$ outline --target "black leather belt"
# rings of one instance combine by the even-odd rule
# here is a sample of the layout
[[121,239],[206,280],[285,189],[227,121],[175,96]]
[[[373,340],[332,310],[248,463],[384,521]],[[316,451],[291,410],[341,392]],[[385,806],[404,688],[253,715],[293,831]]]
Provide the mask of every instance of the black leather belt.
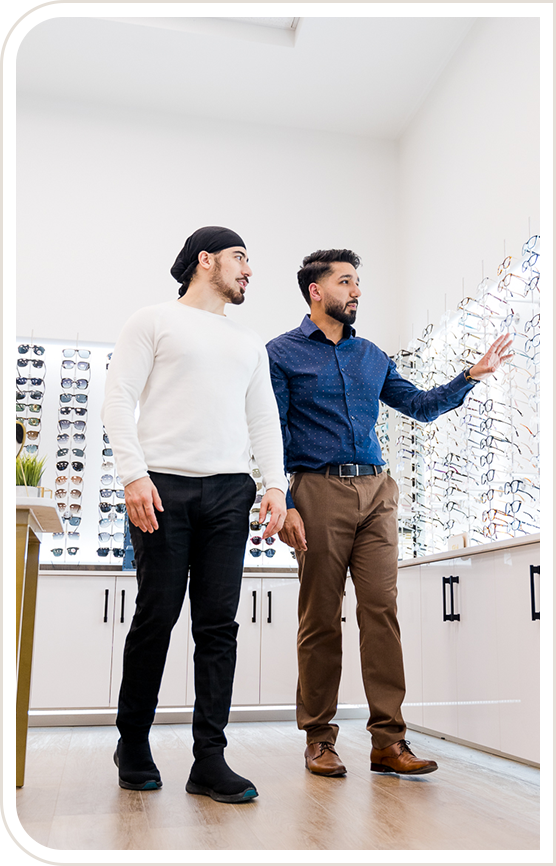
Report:
[[370,465],[354,464],[349,463],[347,464],[334,465],[330,464],[319,469],[298,468],[294,472],[304,472],[322,474],[326,474],[329,469],[329,475],[343,477],[353,477],[371,475],[380,475],[384,468],[380,465],[368,464]]

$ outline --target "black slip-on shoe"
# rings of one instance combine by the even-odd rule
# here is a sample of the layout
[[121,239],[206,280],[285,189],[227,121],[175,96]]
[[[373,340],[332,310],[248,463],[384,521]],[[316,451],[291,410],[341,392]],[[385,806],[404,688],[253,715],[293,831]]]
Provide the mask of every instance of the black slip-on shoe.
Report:
[[162,787],[162,782],[159,771],[153,761],[148,742],[144,744],[135,744],[123,746],[120,738],[113,756],[114,762],[119,771],[118,778],[120,788],[132,790],[156,790]]
[[233,803],[246,802],[253,799],[259,795],[256,788],[251,785],[241,792],[230,794],[226,794],[220,793],[208,787],[197,784],[188,780],[185,787],[188,793],[209,796],[215,801],[227,803]]

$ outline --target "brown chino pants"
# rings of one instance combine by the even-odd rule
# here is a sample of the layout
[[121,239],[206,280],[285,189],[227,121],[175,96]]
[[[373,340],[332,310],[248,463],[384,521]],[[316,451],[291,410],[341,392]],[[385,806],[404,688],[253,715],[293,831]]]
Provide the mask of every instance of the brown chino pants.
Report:
[[405,693],[405,686],[399,626],[397,620],[397,567],[398,551],[397,518],[398,490],[395,480],[384,471],[379,475],[344,478],[313,473],[296,473],[290,484],[295,505],[305,524],[307,551],[296,551],[299,567],[300,587],[299,606],[297,720],[299,728],[306,731],[308,743],[336,741],[338,725],[330,723],[336,712],[342,660],[341,608],[348,566],[356,593],[363,682],[370,712],[367,728],[371,733],[373,746],[382,749],[403,738],[406,730],[400,709]]

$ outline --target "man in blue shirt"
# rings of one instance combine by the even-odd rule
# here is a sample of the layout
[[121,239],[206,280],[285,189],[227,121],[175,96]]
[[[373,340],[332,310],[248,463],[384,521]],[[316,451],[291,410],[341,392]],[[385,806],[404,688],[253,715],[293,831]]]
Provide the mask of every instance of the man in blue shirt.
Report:
[[372,736],[371,771],[422,775],[437,770],[436,762],[417,758],[407,745],[401,707],[405,692],[402,652],[396,607],[398,542],[397,523],[398,487],[386,471],[375,429],[380,401],[424,423],[461,405],[467,393],[509,358],[510,335],[499,336],[481,360],[446,384],[424,392],[400,376],[394,363],[374,343],[356,336],[354,325],[360,293],[358,273],[359,257],[350,250],[326,250],[307,256],[298,275],[299,286],[311,310],[299,327],[276,338],[268,343],[272,381],[280,413],[287,471],[291,474],[287,516],[279,538],[296,550],[300,577],[298,655],[297,722],[307,735],[306,768],[316,774],[340,777],[347,771],[334,747],[339,727],[331,722],[336,712],[342,655],[341,606],[348,567],[356,590],[363,680],[370,711],[367,727]]

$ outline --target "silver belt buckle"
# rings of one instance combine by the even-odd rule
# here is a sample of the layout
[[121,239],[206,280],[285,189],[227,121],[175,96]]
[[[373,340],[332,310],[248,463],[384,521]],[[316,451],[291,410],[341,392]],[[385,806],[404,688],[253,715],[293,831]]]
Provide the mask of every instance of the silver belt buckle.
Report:
[[354,477],[354,475],[352,474],[343,474],[342,469],[345,465],[350,467],[355,466],[356,468],[355,477],[359,475],[359,468],[357,464],[350,463],[352,464],[340,464],[339,467],[339,477]]

